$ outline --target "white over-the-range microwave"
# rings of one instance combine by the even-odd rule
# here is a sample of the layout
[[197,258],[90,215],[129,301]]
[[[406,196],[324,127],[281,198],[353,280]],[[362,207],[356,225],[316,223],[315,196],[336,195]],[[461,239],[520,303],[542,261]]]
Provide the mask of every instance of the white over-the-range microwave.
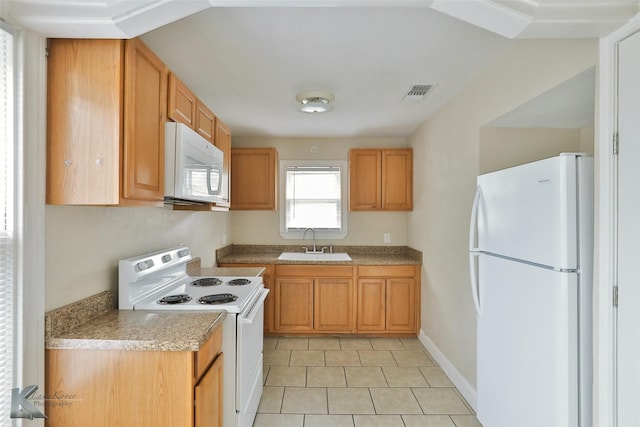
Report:
[[221,202],[224,198],[222,182],[223,162],[223,152],[185,124],[168,121],[165,125],[165,203],[186,205]]

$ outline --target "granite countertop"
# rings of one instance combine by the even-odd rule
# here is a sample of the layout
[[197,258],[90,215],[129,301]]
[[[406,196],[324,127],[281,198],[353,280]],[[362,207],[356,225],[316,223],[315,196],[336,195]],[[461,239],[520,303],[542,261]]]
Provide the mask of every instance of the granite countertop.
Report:
[[422,265],[422,252],[405,246],[334,246],[334,253],[348,253],[352,259],[351,261],[301,261],[281,260],[277,259],[282,252],[302,252],[301,246],[269,245],[229,245],[216,251],[216,261],[218,265],[223,264],[320,264],[343,265]]
[[120,310],[113,309],[111,293],[107,291],[46,313],[45,318],[45,348],[50,349],[91,349],[114,350],[175,351],[198,351],[217,328],[221,326],[225,317],[225,312],[211,311],[166,311]]

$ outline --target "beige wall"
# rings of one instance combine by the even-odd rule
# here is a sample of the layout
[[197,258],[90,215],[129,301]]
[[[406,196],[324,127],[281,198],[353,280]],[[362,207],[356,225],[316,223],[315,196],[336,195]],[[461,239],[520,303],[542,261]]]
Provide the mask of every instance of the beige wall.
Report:
[[[214,266],[214,250],[228,243],[253,244],[295,244],[295,240],[284,240],[279,236],[277,212],[244,211],[220,212],[177,212],[165,208],[48,206],[45,213],[46,223],[46,273],[45,309],[50,310],[105,290],[117,291],[117,265],[119,259],[169,247],[182,243],[190,247],[194,255],[201,257],[204,266]],[[346,159],[350,147],[393,147],[408,146],[405,138],[345,139],[233,138],[233,146],[277,146],[280,159]],[[345,240],[325,242],[340,245],[383,244],[383,232],[391,233],[391,245],[405,245],[407,238],[407,212],[377,213],[360,213],[349,213],[349,234]],[[70,268],[69,259],[77,259],[77,264]],[[318,148],[316,155],[311,153],[311,145]]]
[[[312,138],[243,137],[234,137],[231,144],[235,147],[277,147],[279,160],[347,160],[349,148],[408,147],[406,138],[342,138],[338,139]],[[348,234],[344,240],[320,240],[321,244],[350,245],[386,245],[383,240],[383,233],[391,233],[391,245],[405,245],[407,240],[407,212],[349,212],[348,217]],[[231,219],[231,233],[234,237],[234,242],[241,244],[302,244],[302,241],[283,239],[279,233],[279,212],[241,211],[233,211]]]
[[592,156],[594,155],[595,134],[595,130],[594,126],[590,126],[580,130],[580,151],[588,154]]
[[[554,156],[564,152],[582,152],[582,129],[557,129],[535,128],[508,128],[482,127],[480,131],[479,152],[479,173],[486,173]],[[592,144],[590,150],[591,154],[593,150]]]
[[202,257],[202,266],[214,266],[214,250],[223,245],[223,235],[229,238],[229,212],[178,212],[163,208],[55,206],[46,206],[46,259],[45,272],[46,276],[45,309],[50,310],[106,290],[117,292],[118,260],[129,257],[182,244],[189,246],[195,256]]
[[409,227],[408,245],[423,251],[422,329],[471,387],[475,390],[476,366],[476,315],[470,291],[468,255],[468,230],[470,210],[480,166],[480,134],[483,125],[597,63],[597,42],[592,40],[523,40],[516,42],[493,64],[417,129],[409,139],[414,149],[414,189],[415,210],[408,215]]

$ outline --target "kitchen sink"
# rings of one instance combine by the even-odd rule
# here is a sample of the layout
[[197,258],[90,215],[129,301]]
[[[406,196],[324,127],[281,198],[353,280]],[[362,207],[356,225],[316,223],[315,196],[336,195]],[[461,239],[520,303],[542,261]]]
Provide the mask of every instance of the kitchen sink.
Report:
[[282,252],[278,258],[279,260],[298,261],[352,261],[351,257],[346,253],[313,253],[291,252]]

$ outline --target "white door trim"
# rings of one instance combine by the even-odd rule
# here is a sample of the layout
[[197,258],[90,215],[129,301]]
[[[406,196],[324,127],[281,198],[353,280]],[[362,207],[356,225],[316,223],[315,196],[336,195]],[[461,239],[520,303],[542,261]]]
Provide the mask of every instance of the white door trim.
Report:
[[636,15],[628,24],[610,35],[600,39],[598,106],[596,115],[597,135],[595,150],[596,157],[595,188],[595,225],[594,326],[594,426],[608,427],[617,425],[615,361],[616,357],[616,314],[613,304],[613,287],[616,282],[616,232],[617,179],[616,160],[612,147],[613,135],[617,128],[616,93],[616,78],[617,70],[616,46],[619,41],[640,30],[640,15]]

